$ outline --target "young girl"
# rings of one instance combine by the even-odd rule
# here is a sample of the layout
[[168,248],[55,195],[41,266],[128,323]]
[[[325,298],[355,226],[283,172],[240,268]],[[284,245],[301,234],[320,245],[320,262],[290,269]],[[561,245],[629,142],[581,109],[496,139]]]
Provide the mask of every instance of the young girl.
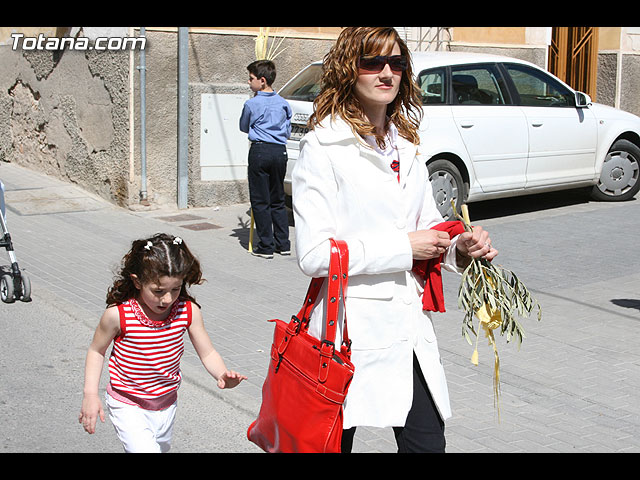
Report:
[[84,394],[79,420],[88,434],[94,434],[98,416],[104,423],[104,413],[98,390],[106,350],[113,341],[113,349],[108,363],[110,378],[105,397],[110,419],[126,452],[165,452],[169,450],[176,407],[177,393],[181,380],[180,361],[184,348],[183,335],[186,330],[197,353],[208,372],[216,379],[219,388],[232,388],[248,377],[227,369],[223,360],[213,346],[205,329],[200,308],[186,288],[203,280],[200,265],[181,238],[162,234],[157,234],[148,239],[134,241],[131,249],[123,258],[121,272],[108,292],[106,301],[108,306],[99,323],[86,356]]

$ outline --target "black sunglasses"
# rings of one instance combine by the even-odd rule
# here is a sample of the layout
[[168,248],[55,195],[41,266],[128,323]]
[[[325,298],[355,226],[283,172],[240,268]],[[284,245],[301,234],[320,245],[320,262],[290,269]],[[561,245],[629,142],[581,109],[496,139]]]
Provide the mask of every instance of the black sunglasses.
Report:
[[394,55],[392,56],[360,56],[358,63],[358,67],[364,70],[376,73],[382,71],[387,64],[390,66],[391,70],[398,71],[405,71],[408,66],[407,57],[400,55]]

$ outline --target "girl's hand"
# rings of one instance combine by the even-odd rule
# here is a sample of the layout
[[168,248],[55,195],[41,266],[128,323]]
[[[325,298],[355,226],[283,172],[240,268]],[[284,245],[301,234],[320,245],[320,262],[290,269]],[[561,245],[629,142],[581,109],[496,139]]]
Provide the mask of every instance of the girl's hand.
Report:
[[220,377],[217,384],[220,389],[233,388],[237,386],[242,380],[246,380],[248,377],[237,373],[237,372],[230,370],[226,370]]
[[472,232],[463,232],[458,238],[456,245],[457,250],[461,255],[474,258],[484,258],[490,261],[497,256],[498,251],[491,246],[491,240],[489,236],[489,233],[480,226],[473,227]]
[[81,411],[78,418],[79,422],[87,433],[94,434],[98,416],[103,424],[105,421],[105,416],[101,401],[100,400],[97,395],[85,395],[83,399]]

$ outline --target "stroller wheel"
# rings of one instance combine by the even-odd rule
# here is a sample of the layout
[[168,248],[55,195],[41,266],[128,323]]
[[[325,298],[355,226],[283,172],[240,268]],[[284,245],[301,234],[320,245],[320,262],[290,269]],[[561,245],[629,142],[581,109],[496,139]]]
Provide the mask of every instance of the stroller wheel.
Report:
[[20,300],[24,302],[31,302],[31,285],[29,277],[23,272],[21,272],[21,279],[22,295]]
[[0,299],[5,303],[12,303],[15,301],[14,294],[14,287],[12,275],[5,274],[0,277]]

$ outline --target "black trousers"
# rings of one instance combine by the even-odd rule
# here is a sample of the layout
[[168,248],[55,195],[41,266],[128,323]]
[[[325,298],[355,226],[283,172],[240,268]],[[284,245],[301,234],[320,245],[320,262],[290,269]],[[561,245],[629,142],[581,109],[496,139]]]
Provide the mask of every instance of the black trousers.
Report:
[[275,251],[290,251],[288,216],[285,205],[284,180],[287,163],[287,154],[285,145],[261,142],[251,143],[248,158],[248,181],[251,206],[253,212],[258,242],[254,245],[253,252],[271,254]]
[[[444,423],[439,414],[431,395],[417,359],[414,353],[413,362],[413,402],[404,427],[393,427],[395,437],[399,453],[444,453],[446,444],[444,433]],[[356,427],[343,431],[341,449],[342,453],[351,453]]]

